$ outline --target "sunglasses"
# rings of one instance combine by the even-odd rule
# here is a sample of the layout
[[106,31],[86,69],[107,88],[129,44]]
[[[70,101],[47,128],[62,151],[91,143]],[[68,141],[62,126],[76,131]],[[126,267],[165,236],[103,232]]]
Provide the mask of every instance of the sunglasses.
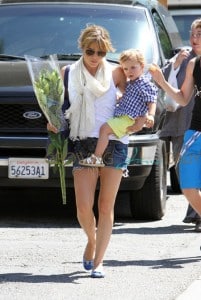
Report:
[[99,57],[103,57],[106,56],[106,52],[102,51],[95,51],[92,49],[86,49],[85,51],[86,55],[91,56],[92,56],[96,53]]
[[190,37],[193,38],[200,39],[201,37],[201,32],[196,33],[190,32]]

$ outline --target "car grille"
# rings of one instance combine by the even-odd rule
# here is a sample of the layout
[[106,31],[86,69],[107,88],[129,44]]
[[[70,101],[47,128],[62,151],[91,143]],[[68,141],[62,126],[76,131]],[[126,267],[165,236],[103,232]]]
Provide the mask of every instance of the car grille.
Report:
[[[47,126],[47,121],[44,115],[37,104],[36,105],[32,104],[2,104],[0,107],[0,130],[2,133],[5,132],[13,132],[11,133],[17,132],[15,133],[24,132],[36,133],[38,132],[42,133],[47,131],[46,124]],[[34,112],[34,114],[39,113],[41,114],[41,116],[37,118],[27,118],[23,115],[26,113],[31,113],[29,112]]]

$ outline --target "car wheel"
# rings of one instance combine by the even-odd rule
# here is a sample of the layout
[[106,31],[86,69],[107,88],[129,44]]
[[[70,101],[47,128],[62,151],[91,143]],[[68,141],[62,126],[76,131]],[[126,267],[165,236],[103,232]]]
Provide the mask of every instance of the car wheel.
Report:
[[130,203],[131,213],[134,219],[149,220],[160,220],[164,216],[166,203],[167,187],[167,172],[166,165],[167,167],[166,158],[166,146],[164,141],[160,140],[157,146],[155,157],[155,160],[150,173],[145,182],[143,187],[139,190],[132,191],[130,197]]

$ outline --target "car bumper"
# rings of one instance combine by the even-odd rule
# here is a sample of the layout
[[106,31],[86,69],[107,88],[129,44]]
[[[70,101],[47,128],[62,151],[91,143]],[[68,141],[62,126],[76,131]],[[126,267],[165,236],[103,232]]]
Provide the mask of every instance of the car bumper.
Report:
[[[155,162],[155,155],[156,149],[159,139],[158,134],[135,135],[130,136],[128,150],[128,157],[127,157],[129,176],[121,180],[120,190],[137,190],[142,187],[152,168],[152,166]],[[12,179],[8,178],[8,170],[9,160],[6,156],[6,158],[0,158],[0,186],[11,187],[60,187],[59,175],[53,172],[53,168],[54,167],[50,166],[49,171],[49,179],[20,179],[16,178]],[[67,165],[66,170],[66,186],[72,188],[73,184],[72,165]],[[41,139],[41,148],[46,144],[46,139]],[[24,142],[24,146],[30,146],[30,142],[25,139]],[[33,149],[35,141],[32,141]],[[16,140],[14,143],[16,147]],[[11,139],[11,145],[13,141]],[[34,150],[31,152],[34,153]],[[37,144],[38,147],[38,141]]]

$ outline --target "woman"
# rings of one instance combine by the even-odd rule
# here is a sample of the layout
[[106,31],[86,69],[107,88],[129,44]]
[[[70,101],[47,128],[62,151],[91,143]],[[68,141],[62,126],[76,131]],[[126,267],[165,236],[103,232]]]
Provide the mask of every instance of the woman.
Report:
[[[105,152],[104,159],[105,167],[101,168],[88,168],[79,165],[79,160],[94,152],[99,135],[99,130],[102,124],[112,117],[115,109],[117,88],[122,92],[124,91],[126,82],[125,76],[122,70],[119,66],[113,66],[108,63],[105,58],[107,52],[114,51],[109,34],[106,29],[100,26],[92,25],[85,28],[82,32],[78,40],[82,55],[78,61],[71,65],[68,75],[68,87],[69,99],[71,106],[65,113],[70,123],[70,137],[74,142],[74,152],[75,156],[73,172],[76,200],[77,214],[78,220],[87,237],[87,244],[83,256],[83,265],[86,270],[91,270],[91,278],[101,278],[105,276],[103,269],[103,259],[111,236],[114,216],[114,208],[115,200],[119,187],[123,172],[127,168],[126,164],[128,136],[118,139],[111,135],[109,144]],[[93,211],[95,192],[98,179],[100,177],[100,187],[98,201],[98,223],[96,229],[96,220]],[[48,130],[56,131],[49,123]],[[66,66],[62,70],[63,77],[65,74]]]
[[[201,194],[200,190],[201,186],[201,116],[201,56],[197,56],[189,61],[188,65],[187,65],[185,78],[180,90],[172,87],[165,79],[159,67],[153,66],[150,71],[154,80],[158,83],[165,92],[179,104],[183,106],[187,105],[191,99],[194,92],[195,96],[195,101],[192,113],[191,123],[189,129],[185,132],[183,146],[180,155],[179,167],[180,185],[183,193],[191,205],[201,217]],[[191,37],[198,43],[201,38],[201,28],[193,28],[191,32]]]

